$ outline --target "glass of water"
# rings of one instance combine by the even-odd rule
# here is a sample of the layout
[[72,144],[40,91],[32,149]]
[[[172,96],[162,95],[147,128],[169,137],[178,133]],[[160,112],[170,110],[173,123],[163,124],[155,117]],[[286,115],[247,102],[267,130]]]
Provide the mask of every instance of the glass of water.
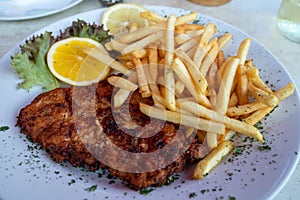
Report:
[[279,11],[277,21],[277,25],[278,29],[283,35],[292,40],[298,42],[300,42],[300,0],[282,0],[282,2]]

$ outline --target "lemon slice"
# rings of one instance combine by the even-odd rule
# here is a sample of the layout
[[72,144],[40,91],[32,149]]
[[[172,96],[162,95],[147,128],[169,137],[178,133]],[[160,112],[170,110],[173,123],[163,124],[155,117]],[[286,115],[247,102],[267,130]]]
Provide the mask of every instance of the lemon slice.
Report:
[[89,85],[93,83],[97,82],[106,78],[110,70],[109,66],[106,65],[93,58],[86,53],[85,54],[86,50],[91,51],[96,48],[108,54],[104,47],[96,41],[88,38],[72,37],[57,42],[52,45],[49,50],[47,54],[47,62],[49,69],[54,76],[60,80],[68,84],[80,86]]
[[131,3],[121,3],[113,5],[105,10],[102,16],[102,25],[103,23],[105,29],[109,30],[111,34],[117,34],[128,30],[130,25],[134,22],[138,25],[138,28],[144,27],[148,26],[148,20],[144,19],[140,17],[140,12],[148,11],[147,10],[147,9],[137,4]]

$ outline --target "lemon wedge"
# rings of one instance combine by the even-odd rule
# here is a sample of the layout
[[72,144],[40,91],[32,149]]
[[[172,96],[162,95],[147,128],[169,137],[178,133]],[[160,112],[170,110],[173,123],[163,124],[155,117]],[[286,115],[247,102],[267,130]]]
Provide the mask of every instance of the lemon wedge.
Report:
[[72,37],[57,42],[52,45],[49,50],[47,54],[47,62],[49,69],[54,76],[60,80],[71,85],[75,85],[80,86],[89,85],[93,83],[97,82],[106,78],[110,70],[109,66],[95,59],[87,54],[85,50],[91,51],[94,49],[99,49],[107,54],[108,54],[104,47],[99,43],[93,39],[77,37]]
[[110,7],[105,10],[102,16],[102,24],[104,25],[104,29],[109,30],[111,34],[118,34],[122,32],[127,31],[132,23],[136,23],[138,26],[138,28],[144,27],[148,26],[148,20],[144,19],[140,17],[140,12],[148,11],[147,10],[147,9],[137,4],[133,3],[120,3],[114,5]]

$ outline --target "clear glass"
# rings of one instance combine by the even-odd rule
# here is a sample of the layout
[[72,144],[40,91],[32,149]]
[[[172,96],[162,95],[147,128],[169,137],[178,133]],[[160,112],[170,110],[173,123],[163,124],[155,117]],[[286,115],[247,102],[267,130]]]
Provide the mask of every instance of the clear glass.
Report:
[[300,0],[282,0],[281,6],[278,14],[277,25],[278,28],[281,33],[288,38],[294,41],[299,42],[300,42]]

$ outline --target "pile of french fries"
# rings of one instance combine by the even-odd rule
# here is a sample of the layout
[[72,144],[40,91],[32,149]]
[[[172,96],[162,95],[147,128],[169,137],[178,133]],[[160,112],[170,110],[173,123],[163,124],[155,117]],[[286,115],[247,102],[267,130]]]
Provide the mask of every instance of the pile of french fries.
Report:
[[140,104],[140,111],[150,117],[168,121],[186,126],[186,138],[195,132],[200,141],[211,149],[210,153],[198,163],[194,171],[193,178],[198,179],[202,178],[208,173],[225,157],[233,150],[233,145],[230,139],[235,133],[240,133],[264,143],[264,138],[260,132],[254,125],[271,112],[278,103],[294,93],[294,85],[290,83],[275,92],[268,87],[259,75],[259,71],[247,57],[251,42],[250,38],[244,39],[237,50],[237,55],[225,56],[223,48],[233,36],[227,33],[215,37],[217,29],[216,25],[212,23],[201,25],[192,23],[197,18],[197,12],[177,17],[171,14],[166,18],[149,11],[140,13],[140,17],[150,20],[149,27],[139,28],[135,23],[131,24],[129,30],[116,36],[109,42],[105,46],[107,50],[119,51],[120,55],[117,59],[112,58],[99,50],[89,52],[91,56],[105,63],[115,70],[125,75],[121,76],[109,76],[108,81],[118,89],[113,98],[114,107],[120,107],[134,90],[138,90],[144,98],[152,97],[154,105]]

